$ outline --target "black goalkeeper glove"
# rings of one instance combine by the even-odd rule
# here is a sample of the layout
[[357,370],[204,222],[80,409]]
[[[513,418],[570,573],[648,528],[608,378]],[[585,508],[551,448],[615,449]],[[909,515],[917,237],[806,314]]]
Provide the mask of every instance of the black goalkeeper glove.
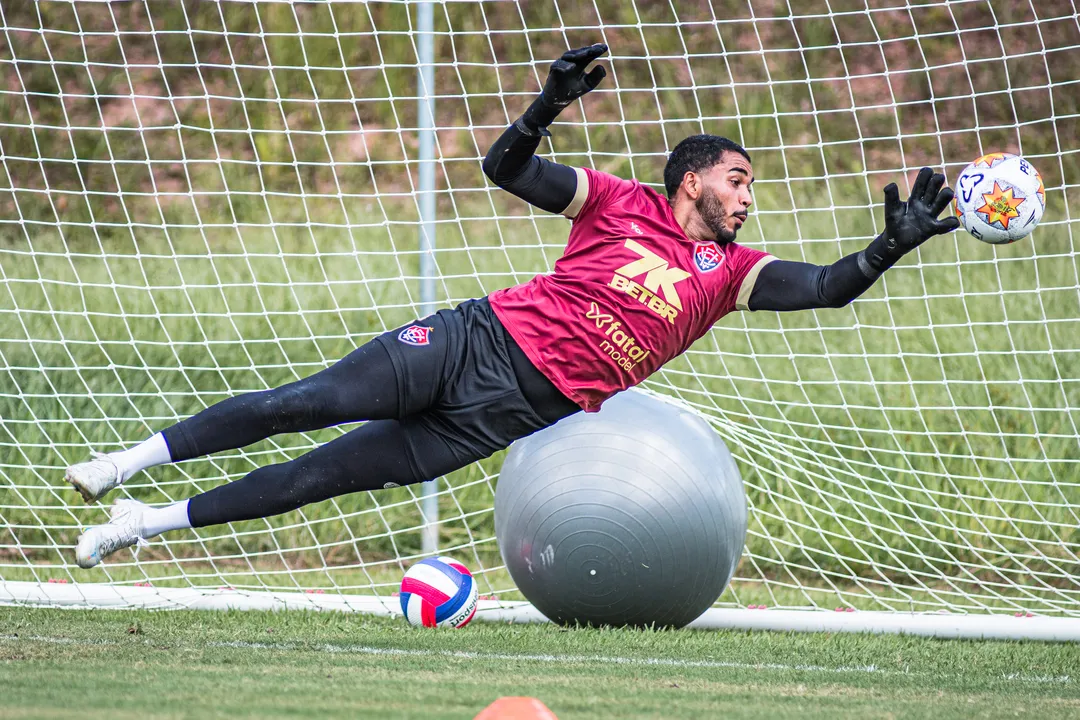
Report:
[[865,262],[876,276],[894,264],[905,254],[912,251],[931,237],[956,230],[960,224],[958,218],[951,214],[942,220],[936,219],[953,199],[953,191],[944,185],[945,175],[935,174],[929,167],[922,167],[913,185],[911,194],[907,202],[900,202],[897,184],[891,183],[884,188],[886,230],[874,240],[862,254],[860,266]]
[[568,51],[552,64],[546,82],[540,95],[525,112],[519,121],[531,134],[550,135],[546,128],[567,105],[595,88],[607,74],[603,66],[596,66],[589,74],[584,72],[588,65],[609,50],[606,44],[595,44],[590,46]]

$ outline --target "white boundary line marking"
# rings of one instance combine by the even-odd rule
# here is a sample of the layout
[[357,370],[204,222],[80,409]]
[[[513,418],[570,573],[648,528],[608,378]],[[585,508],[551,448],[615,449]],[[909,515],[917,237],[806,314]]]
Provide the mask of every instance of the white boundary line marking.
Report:
[[[492,653],[467,651],[386,648],[358,645],[339,645],[330,643],[308,644],[291,642],[269,643],[242,641],[203,642],[202,647],[239,649],[300,651],[377,656],[428,657],[444,657],[450,659],[507,661],[525,661],[555,664],[585,664],[618,665],[646,667],[699,668],[812,672],[843,674],[868,674],[925,677],[926,673],[913,672],[906,668],[901,670],[886,669],[874,665],[833,667],[805,664],[761,663],[745,663],[729,661],[685,660],[670,658],[638,658],[617,656]],[[12,642],[27,641],[63,645],[100,646],[118,646],[123,643],[110,640],[82,640],[64,637],[0,635],[0,641]],[[1029,676],[1018,672],[1000,676],[1002,680],[1027,683],[1068,685],[1074,683],[1070,675],[1054,676]]]

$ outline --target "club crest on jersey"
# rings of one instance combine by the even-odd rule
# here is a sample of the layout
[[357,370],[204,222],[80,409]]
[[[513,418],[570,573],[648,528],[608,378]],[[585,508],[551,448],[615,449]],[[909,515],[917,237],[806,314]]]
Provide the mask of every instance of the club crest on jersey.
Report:
[[419,325],[411,325],[401,330],[398,335],[398,340],[405,344],[415,346],[424,346],[429,345],[432,328]]
[[697,268],[700,272],[705,273],[711,272],[719,267],[724,261],[724,254],[715,242],[699,242],[695,243],[694,256],[694,261]]

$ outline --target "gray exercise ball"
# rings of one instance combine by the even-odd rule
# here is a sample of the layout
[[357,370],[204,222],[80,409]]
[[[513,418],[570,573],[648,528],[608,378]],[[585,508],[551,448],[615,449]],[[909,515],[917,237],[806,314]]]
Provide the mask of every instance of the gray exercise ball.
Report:
[[599,413],[579,413],[511,445],[495,491],[495,531],[503,559],[520,592],[549,619],[560,624],[680,627],[694,620],[713,604],[731,580],[745,544],[747,509],[740,473],[726,445],[704,420],[691,410],[640,391],[626,391],[606,401]]

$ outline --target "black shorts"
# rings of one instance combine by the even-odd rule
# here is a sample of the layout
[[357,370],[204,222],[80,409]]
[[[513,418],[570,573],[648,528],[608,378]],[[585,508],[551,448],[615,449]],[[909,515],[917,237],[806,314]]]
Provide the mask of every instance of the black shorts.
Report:
[[434,478],[483,458],[509,446],[515,440],[528,435],[580,410],[575,403],[564,396],[527,358],[493,312],[487,298],[467,301],[451,310],[445,310],[375,338],[387,349],[398,379],[399,401],[414,470],[421,479]]

